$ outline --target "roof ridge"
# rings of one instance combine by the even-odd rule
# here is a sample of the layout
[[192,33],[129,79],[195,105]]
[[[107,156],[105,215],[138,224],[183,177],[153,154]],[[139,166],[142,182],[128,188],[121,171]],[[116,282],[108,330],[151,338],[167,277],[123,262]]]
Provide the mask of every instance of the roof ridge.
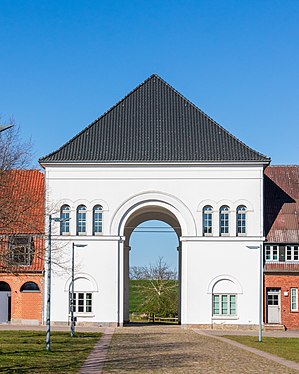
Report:
[[299,164],[282,164],[278,165],[280,164],[274,165],[273,164],[269,166],[270,168],[283,167],[299,167]]

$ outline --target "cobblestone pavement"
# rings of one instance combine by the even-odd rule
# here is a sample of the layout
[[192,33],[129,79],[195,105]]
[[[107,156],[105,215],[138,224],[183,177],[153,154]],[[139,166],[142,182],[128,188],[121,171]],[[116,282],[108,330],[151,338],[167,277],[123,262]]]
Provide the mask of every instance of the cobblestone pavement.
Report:
[[199,335],[191,330],[184,329],[174,326],[155,326],[143,327],[131,326],[122,328],[116,330],[111,343],[105,362],[103,373],[200,373],[238,373],[273,373],[277,374],[284,373],[298,373],[298,371],[291,369],[264,358],[208,336]]

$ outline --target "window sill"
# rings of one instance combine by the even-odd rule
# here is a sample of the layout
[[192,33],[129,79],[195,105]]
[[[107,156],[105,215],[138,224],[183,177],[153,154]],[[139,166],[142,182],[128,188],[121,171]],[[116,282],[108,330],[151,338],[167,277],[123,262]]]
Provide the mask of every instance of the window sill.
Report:
[[237,320],[240,318],[237,316],[233,316],[224,315],[220,316],[214,316],[213,315],[212,320]]
[[[92,312],[74,312],[74,317],[95,317],[95,314]],[[71,318],[71,314],[69,314],[69,318]]]
[[103,234],[103,232],[94,232],[93,235],[96,236],[102,236]]
[[62,232],[61,235],[64,236],[69,236],[70,234],[70,232]]
[[88,234],[85,232],[78,232],[77,235],[80,236],[85,236]]

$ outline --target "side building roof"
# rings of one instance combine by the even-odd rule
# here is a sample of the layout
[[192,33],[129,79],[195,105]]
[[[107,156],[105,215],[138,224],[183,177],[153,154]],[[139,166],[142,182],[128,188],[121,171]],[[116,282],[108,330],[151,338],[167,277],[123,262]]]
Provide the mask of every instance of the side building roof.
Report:
[[265,169],[265,190],[264,194],[265,198],[264,207],[264,221],[266,240],[272,243],[299,243],[299,165],[293,165],[289,166],[270,166]]
[[227,131],[193,104],[157,75],[153,74],[146,80],[100,117],[56,151],[40,159],[40,164],[55,163],[147,163],[226,162],[254,162],[269,163],[270,159],[250,148]]
[[44,202],[45,197],[44,192],[44,174],[38,170],[9,170],[1,173],[0,186],[0,204],[1,208],[0,213],[0,234],[44,234],[44,211],[45,207]]

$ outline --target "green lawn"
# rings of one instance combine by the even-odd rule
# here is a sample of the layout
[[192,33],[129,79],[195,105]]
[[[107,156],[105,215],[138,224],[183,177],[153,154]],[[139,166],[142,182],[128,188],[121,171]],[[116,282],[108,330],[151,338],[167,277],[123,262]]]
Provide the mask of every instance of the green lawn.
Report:
[[[147,285],[151,282],[148,280],[130,280],[130,288],[129,299],[130,313],[136,312],[139,313],[148,312],[148,310],[146,310],[142,307],[144,295],[143,295],[141,290],[143,286],[144,287],[147,288],[148,286]],[[178,292],[178,281],[174,280],[172,281],[166,281],[168,282],[172,282],[177,286],[176,288],[176,292]]]
[[249,336],[224,336],[224,337],[238,342],[245,345],[282,357],[288,360],[294,361],[299,363],[299,338],[283,338],[263,337],[263,342],[258,342],[257,337]]
[[100,337],[102,333],[82,333],[76,332],[75,336],[71,338],[69,332],[51,332],[51,352],[46,352],[45,347],[45,332],[41,331],[0,331],[0,373],[77,373],[90,352]]

